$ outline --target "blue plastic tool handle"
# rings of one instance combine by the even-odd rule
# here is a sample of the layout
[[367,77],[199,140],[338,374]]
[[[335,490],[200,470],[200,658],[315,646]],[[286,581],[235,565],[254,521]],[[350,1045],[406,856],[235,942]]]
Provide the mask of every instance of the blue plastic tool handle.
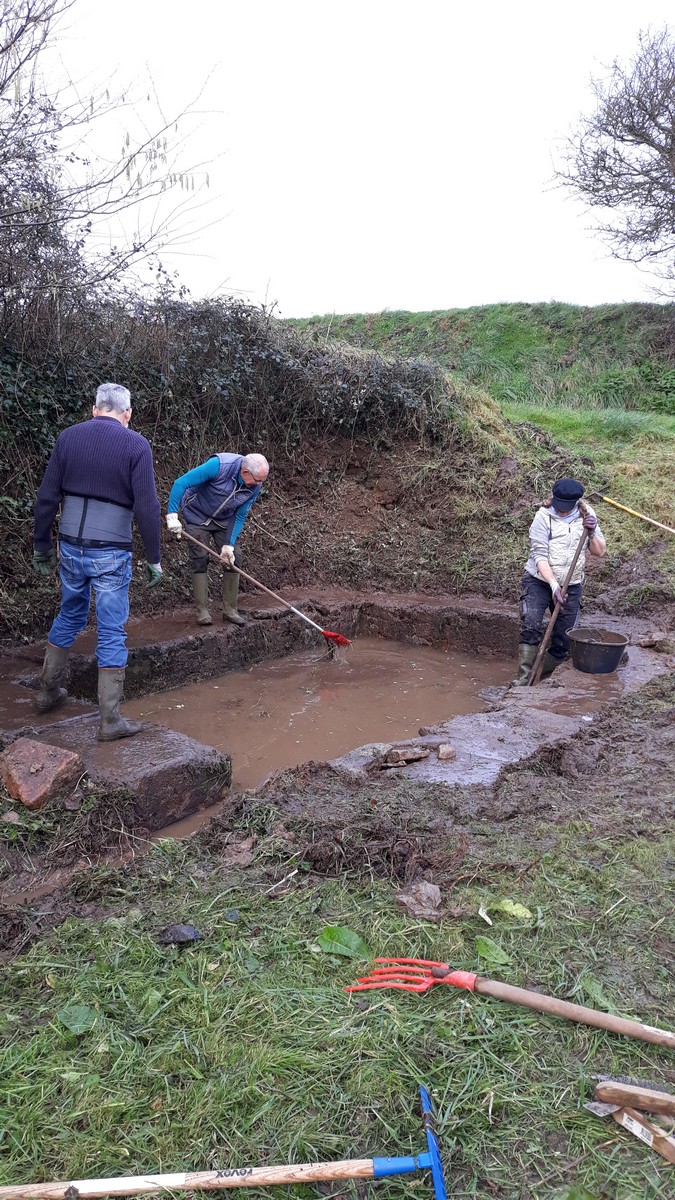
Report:
[[428,1093],[422,1085],[420,1091],[423,1119],[426,1135],[435,1194],[436,1200],[446,1200],[446,1189],[438,1139],[435,1129],[433,1107]]
[[431,1169],[436,1200],[447,1200],[444,1176],[438,1140],[434,1126],[434,1117],[432,1104],[428,1093],[424,1087],[420,1087],[420,1092],[424,1126],[427,1138],[428,1152],[416,1156],[373,1158],[373,1175],[375,1179],[401,1174],[409,1173],[422,1169]]
[[373,1174],[375,1179],[383,1178],[388,1176],[414,1172],[419,1169],[427,1169],[432,1167],[431,1157],[428,1153],[417,1156],[373,1158]]

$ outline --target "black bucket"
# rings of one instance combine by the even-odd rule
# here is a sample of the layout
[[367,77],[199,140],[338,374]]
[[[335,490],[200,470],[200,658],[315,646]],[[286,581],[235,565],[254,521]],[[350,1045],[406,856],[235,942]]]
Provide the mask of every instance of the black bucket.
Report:
[[580,627],[570,631],[567,635],[570,642],[571,656],[574,667],[583,672],[594,674],[608,674],[617,669],[629,640],[626,636],[600,628]]

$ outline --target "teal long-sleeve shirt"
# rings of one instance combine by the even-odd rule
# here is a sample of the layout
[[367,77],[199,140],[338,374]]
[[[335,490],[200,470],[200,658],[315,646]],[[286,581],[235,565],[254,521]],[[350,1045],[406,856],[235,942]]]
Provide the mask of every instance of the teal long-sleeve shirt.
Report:
[[[170,493],[168,504],[168,513],[178,513],[182,498],[187,488],[199,486],[215,478],[218,474],[220,467],[220,460],[216,454],[201,465],[189,471],[175,480]],[[257,491],[249,500],[238,508],[233,527],[230,544],[234,546],[243,526],[248,512],[257,497]],[[238,473],[237,479],[240,485],[245,486],[244,482]]]

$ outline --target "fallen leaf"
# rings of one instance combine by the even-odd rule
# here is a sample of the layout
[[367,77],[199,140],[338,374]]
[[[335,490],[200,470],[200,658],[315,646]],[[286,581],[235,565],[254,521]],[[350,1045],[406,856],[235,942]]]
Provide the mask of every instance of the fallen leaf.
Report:
[[481,906],[478,911],[478,915],[489,925],[493,925],[493,921],[489,916],[484,906]]
[[475,943],[477,952],[479,956],[487,961],[499,964],[506,964],[511,961],[509,955],[495,942],[491,939],[483,936],[477,936]]
[[441,919],[442,914],[441,907],[441,892],[437,885],[426,881],[419,881],[396,895],[396,903],[405,908],[409,915],[416,918],[435,922]]
[[528,921],[533,919],[533,914],[523,905],[508,899],[503,899],[490,907],[500,911],[521,921]]
[[87,1005],[70,1005],[61,1010],[58,1014],[58,1019],[69,1031],[77,1036],[90,1031],[96,1023],[98,1015],[95,1009]]
[[347,927],[327,926],[322,930],[317,939],[318,944],[324,952],[337,954],[352,958],[358,957],[365,958],[371,958],[371,951],[361,937]]

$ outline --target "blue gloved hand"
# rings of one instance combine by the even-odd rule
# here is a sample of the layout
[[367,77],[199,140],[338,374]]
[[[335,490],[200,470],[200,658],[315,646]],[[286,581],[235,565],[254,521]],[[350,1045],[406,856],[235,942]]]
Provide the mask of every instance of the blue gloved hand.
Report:
[[35,550],[33,554],[33,568],[36,574],[43,576],[49,576],[52,570],[56,567],[57,561],[56,551],[53,547],[49,552]]
[[596,530],[598,523],[598,518],[593,514],[589,512],[584,514],[583,527],[588,532],[589,538],[593,536]]
[[556,585],[556,586],[552,588],[552,596],[554,605],[563,605],[565,597],[564,596],[560,585]]
[[146,583],[149,588],[155,587],[161,583],[163,578],[163,572],[160,564],[151,564],[146,561]]

